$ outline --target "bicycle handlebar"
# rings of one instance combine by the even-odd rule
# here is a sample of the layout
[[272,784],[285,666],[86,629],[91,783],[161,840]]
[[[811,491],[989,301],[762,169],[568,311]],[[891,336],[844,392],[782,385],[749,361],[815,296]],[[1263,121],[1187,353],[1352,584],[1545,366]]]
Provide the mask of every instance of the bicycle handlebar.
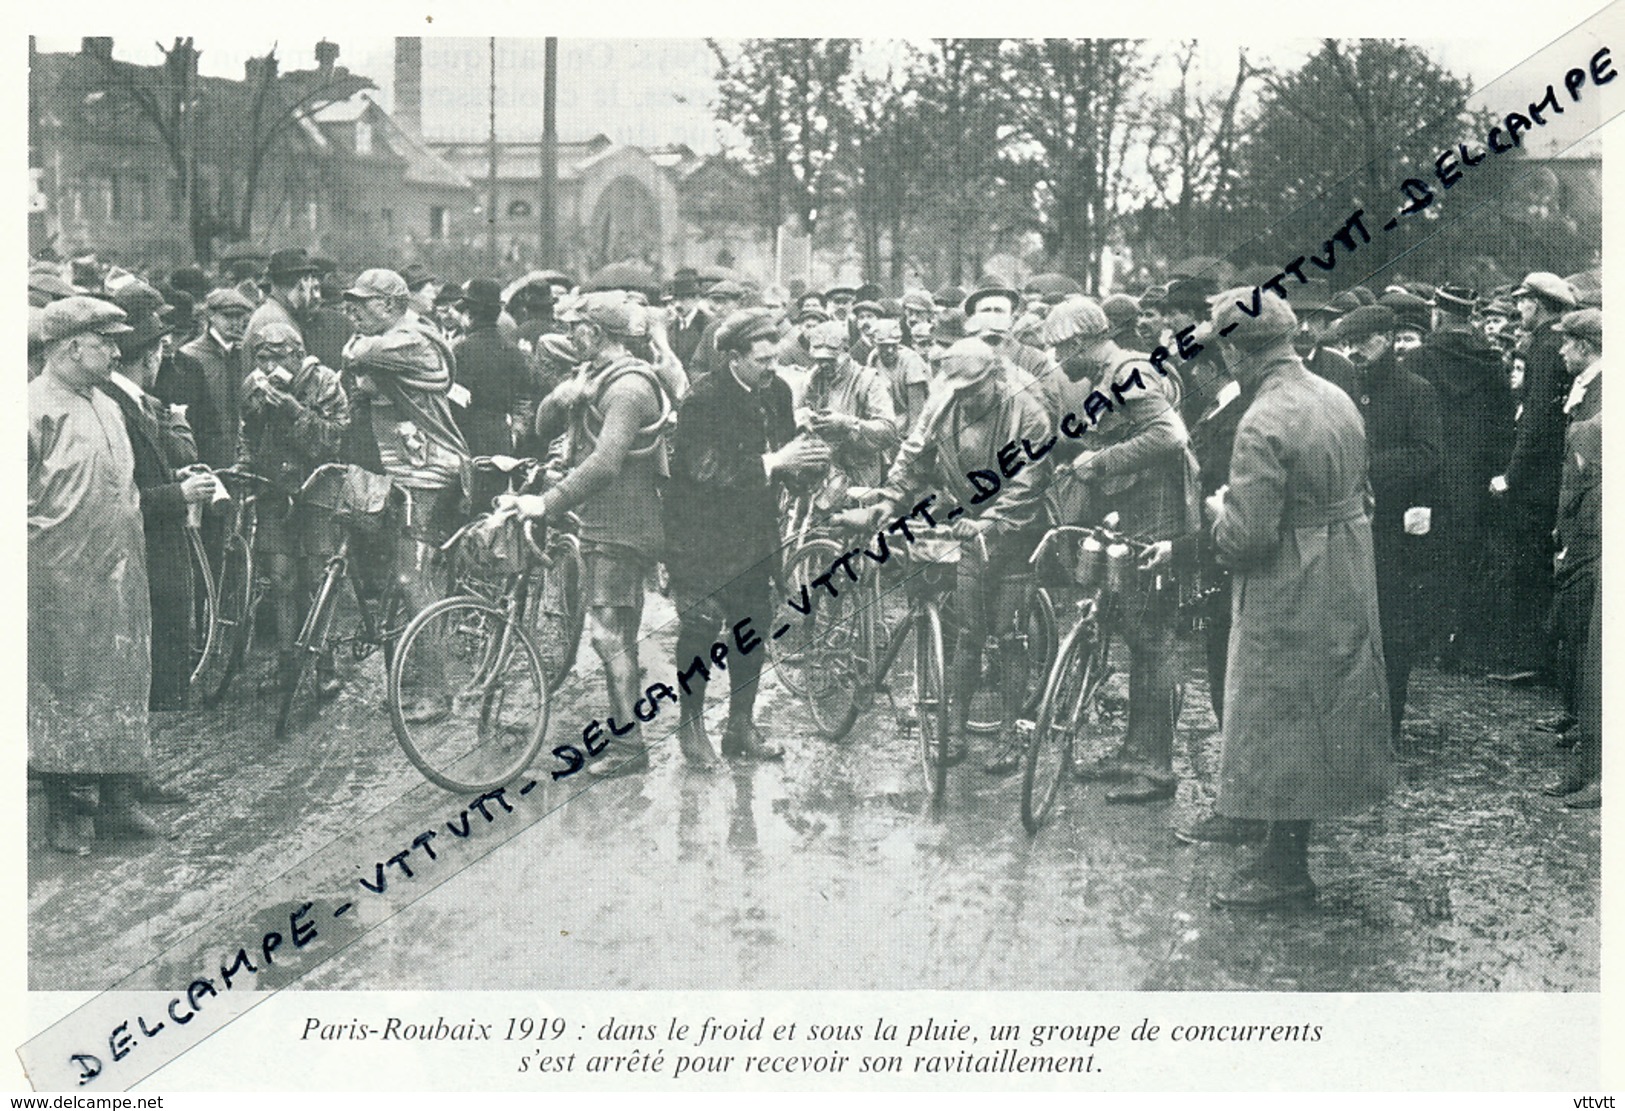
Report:
[[244,483],[245,485],[262,486],[268,486],[273,484],[272,480],[253,472],[234,466],[214,470],[210,472],[218,479]]
[[1095,536],[1106,544],[1119,543],[1127,544],[1135,553],[1137,558],[1144,558],[1156,544],[1142,542],[1103,526],[1063,526],[1049,528],[1029,559],[1029,565],[1035,565],[1040,561],[1053,540],[1063,535]]

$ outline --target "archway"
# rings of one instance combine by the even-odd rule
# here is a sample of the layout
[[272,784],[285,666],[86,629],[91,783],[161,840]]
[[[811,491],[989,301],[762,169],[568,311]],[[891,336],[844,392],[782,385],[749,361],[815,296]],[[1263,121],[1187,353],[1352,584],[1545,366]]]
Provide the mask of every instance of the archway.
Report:
[[662,254],[662,227],[657,199],[645,184],[633,177],[623,175],[613,179],[601,191],[594,205],[592,217],[588,227],[588,250],[591,267],[595,269],[613,262],[635,259],[658,264]]

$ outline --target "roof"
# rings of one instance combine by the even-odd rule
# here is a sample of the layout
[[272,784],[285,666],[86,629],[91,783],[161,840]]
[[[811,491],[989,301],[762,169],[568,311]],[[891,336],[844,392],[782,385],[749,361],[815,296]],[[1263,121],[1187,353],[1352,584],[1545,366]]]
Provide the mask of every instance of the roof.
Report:
[[[635,149],[619,147],[606,136],[599,134],[585,140],[559,141],[557,148],[557,162],[559,179],[566,181],[578,178],[595,163],[615,151]],[[428,140],[427,147],[447,163],[471,179],[484,181],[489,175],[490,146],[488,142],[472,140],[442,141]],[[498,141],[497,146],[497,178],[510,181],[534,181],[541,176],[541,145],[539,141]]]
[[381,143],[405,163],[404,177],[407,182],[464,190],[472,188],[470,178],[435,153],[398,123],[366,93],[362,92],[344,101],[326,105],[310,115],[315,125],[344,125],[366,120],[374,129],[374,143]]

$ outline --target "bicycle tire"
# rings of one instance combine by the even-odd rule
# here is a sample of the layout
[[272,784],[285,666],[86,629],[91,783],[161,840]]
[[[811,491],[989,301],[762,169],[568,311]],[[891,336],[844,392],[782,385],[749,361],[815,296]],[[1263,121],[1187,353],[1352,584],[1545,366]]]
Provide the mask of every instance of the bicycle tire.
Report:
[[292,711],[302,687],[313,675],[315,662],[326,648],[327,632],[337,606],[339,579],[343,576],[342,565],[336,563],[328,568],[294,644],[295,666],[293,675],[283,677],[285,684],[280,694],[274,733],[277,738],[285,738]]
[[[1068,635],[1045,684],[1034,727],[1023,754],[1020,812],[1022,823],[1029,834],[1035,834],[1048,822],[1061,786],[1070,768],[1076,715],[1092,683],[1099,682],[1094,670],[1098,629],[1093,616],[1086,616]],[[1045,759],[1053,754],[1053,766]]]
[[583,598],[585,567],[578,537],[567,533],[555,533],[548,543],[550,562],[543,577],[533,577],[530,587],[529,604],[534,616],[531,626],[536,632],[536,642],[542,653],[545,677],[551,690],[556,690],[570,673],[578,656],[585,625],[586,609]]
[[[408,759],[429,780],[451,792],[487,791],[511,782],[529,767],[544,744],[550,705],[542,656],[524,627],[522,620],[478,597],[466,596],[438,600],[418,613],[403,631],[389,671],[387,696],[394,735]],[[429,721],[408,721],[403,696],[409,683],[420,689],[433,685],[432,698],[445,700],[445,715]],[[434,637],[444,637],[441,660],[432,657]]]
[[1058,657],[1058,624],[1054,604],[1048,590],[1040,585],[1034,590],[1032,602],[1027,609],[1028,664],[1027,669],[1029,678],[1019,709],[1019,716],[1024,717],[1035,714],[1044,692],[1047,679]]
[[[809,591],[809,598],[815,607],[812,613],[793,625],[790,631],[782,638],[768,640],[769,660],[778,679],[790,693],[804,700],[807,696],[806,673],[815,644],[815,623],[820,615],[817,607],[830,600],[825,597],[814,598]],[[815,539],[792,549],[784,559],[782,577],[788,591],[795,591],[828,569],[832,561],[842,553],[833,540]]]
[[217,648],[210,666],[200,677],[198,685],[206,705],[215,705],[223,698],[252,640],[258,600],[255,580],[256,568],[251,547],[242,535],[234,533],[227,537],[222,550],[216,586],[215,620]]
[[[200,689],[200,681],[218,651],[215,621],[217,602],[215,581],[198,529],[188,527],[188,577],[190,592],[189,648],[193,657],[188,681],[190,690],[197,693]],[[198,591],[200,584],[202,588],[201,598]]]
[[911,620],[911,630],[914,636],[915,662],[913,677],[914,705],[920,731],[922,765],[933,810],[940,809],[946,797],[947,775],[951,759],[950,715],[946,681],[946,663],[940,614],[935,604],[927,602]]

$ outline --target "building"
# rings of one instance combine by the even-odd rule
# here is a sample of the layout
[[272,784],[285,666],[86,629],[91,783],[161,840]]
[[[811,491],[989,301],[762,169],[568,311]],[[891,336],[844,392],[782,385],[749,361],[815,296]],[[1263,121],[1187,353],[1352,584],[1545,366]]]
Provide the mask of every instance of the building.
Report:
[[241,80],[200,75],[192,39],[177,39],[161,64],[144,66],[114,60],[111,38],[85,37],[79,53],[30,53],[30,150],[34,191],[30,229],[32,250],[50,246],[63,255],[92,250],[130,266],[168,266],[211,259],[247,244],[266,251],[287,245],[305,246],[351,267],[410,259],[426,241],[456,238],[474,203],[471,184],[398,125],[367,94],[373,83],[337,64],[339,46],[325,40],[315,46],[316,68],[280,73],[275,55],[248,60]]

